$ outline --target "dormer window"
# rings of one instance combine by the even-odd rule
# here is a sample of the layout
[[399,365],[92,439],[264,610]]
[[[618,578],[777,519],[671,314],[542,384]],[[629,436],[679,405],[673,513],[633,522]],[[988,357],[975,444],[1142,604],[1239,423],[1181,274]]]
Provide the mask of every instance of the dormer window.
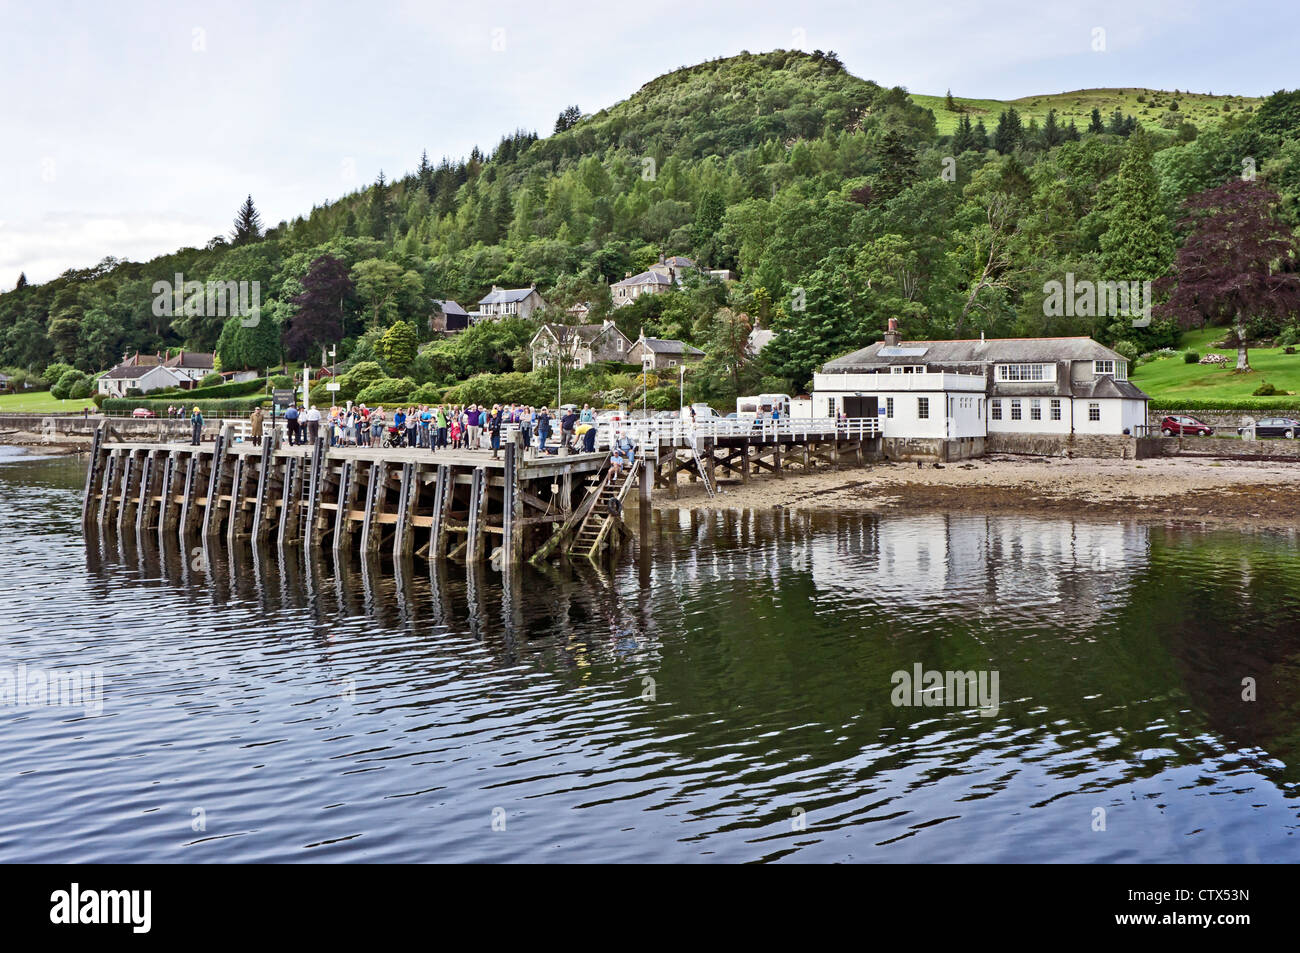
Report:
[[1116,362],[1112,360],[1094,360],[1094,376],[1099,376],[1108,375],[1114,377],[1116,374]]
[[1047,379],[1046,369],[1047,365],[1043,364],[1002,364],[997,366],[997,380],[1007,382],[1042,381]]

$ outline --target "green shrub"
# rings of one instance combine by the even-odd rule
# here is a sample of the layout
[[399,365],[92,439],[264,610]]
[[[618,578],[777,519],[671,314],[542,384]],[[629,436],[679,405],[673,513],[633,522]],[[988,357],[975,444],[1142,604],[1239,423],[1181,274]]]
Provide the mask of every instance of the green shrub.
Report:
[[1275,386],[1266,381],[1261,383],[1259,387],[1253,392],[1253,396],[1260,397],[1273,396],[1277,394],[1277,390]]
[[1185,364],[1194,364],[1199,362],[1201,356],[1197,351],[1190,349],[1183,352],[1183,360]]
[[270,378],[270,386],[277,389],[282,389],[294,387],[296,383],[294,378],[289,375],[275,375]]
[[88,377],[84,376],[74,384],[69,391],[68,396],[73,399],[84,399],[89,397],[92,391],[93,383]]
[[1274,343],[1278,346],[1293,346],[1300,343],[1300,328],[1292,326],[1283,330],[1277,337]]
[[75,370],[71,365],[59,362],[48,365],[41,373],[40,378],[47,386],[52,387],[68,372]]
[[1138,347],[1134,342],[1127,340],[1120,340],[1115,343],[1113,350],[1126,360],[1130,366],[1134,366],[1138,362],[1139,352]]
[[77,369],[68,369],[50,389],[51,395],[60,400],[69,398],[73,396],[73,391],[85,384],[86,388],[85,394],[89,395],[89,377]]
[[200,388],[205,388],[218,386],[224,384],[224,379],[219,372],[213,371],[201,379],[200,384]]
[[419,404],[439,404],[444,402],[444,395],[446,388],[437,384],[427,383],[418,387],[410,396],[410,400]]
[[[520,403],[538,406],[554,403],[555,392],[546,383],[536,380],[533,375],[519,372],[501,374],[478,374],[459,384],[447,389],[443,396],[443,400],[456,404],[480,404],[490,406],[495,403]],[[566,392],[566,399],[570,401],[577,399],[572,392]]]
[[381,404],[403,403],[409,401],[416,388],[415,382],[407,378],[385,378],[371,384],[355,396],[355,402],[375,406]]
[[1247,397],[1227,399],[1191,398],[1153,399],[1148,406],[1151,411],[1168,412],[1207,412],[1266,411],[1300,416],[1300,398],[1293,395],[1277,395],[1273,397]]

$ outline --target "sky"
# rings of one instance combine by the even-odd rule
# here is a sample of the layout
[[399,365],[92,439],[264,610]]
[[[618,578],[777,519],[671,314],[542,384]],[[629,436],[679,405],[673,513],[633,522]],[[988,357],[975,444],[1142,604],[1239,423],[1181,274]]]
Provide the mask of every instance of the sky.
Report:
[[268,226],[368,185],[382,169],[391,179],[414,169],[424,148],[432,158],[465,156],[475,144],[490,152],[502,134],[521,127],[548,135],[560,110],[572,103],[591,113],[625,99],[658,74],[720,56],[785,48],[834,50],[856,76],[922,93],[1005,99],[1091,87],[1128,86],[1254,95],[1300,86],[1294,51],[1300,4],[1137,1],[1063,4],[1018,1],[890,4],[828,0],[622,4],[611,2],[428,2],[377,0],[366,2],[81,2],[0,0],[0,288],[10,288],[22,271],[35,283],[111,256],[140,261],[229,232],[243,198],[250,193]]

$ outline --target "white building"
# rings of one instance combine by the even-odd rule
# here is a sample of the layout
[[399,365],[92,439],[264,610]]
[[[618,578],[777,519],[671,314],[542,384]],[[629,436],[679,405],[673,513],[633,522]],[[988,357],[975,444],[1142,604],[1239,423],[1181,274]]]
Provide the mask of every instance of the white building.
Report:
[[508,317],[530,318],[534,312],[546,308],[546,303],[537,291],[535,285],[519,289],[505,289],[494,285],[489,293],[478,301],[478,310],[468,315],[471,322],[479,320],[497,320]]
[[1148,396],[1127,380],[1127,360],[1088,337],[1056,338],[980,339],[902,342],[892,319],[885,340],[827,363],[814,377],[813,415],[880,416],[883,437],[980,437],[997,433],[1054,434],[1141,434],[1146,424]]

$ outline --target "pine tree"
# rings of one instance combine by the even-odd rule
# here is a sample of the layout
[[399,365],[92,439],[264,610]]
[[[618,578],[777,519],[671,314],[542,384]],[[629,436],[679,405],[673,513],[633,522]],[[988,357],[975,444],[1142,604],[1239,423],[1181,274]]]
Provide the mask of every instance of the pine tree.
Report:
[[28,286],[28,280],[24,272],[21,272],[17,282],[15,290],[21,290]]
[[260,217],[256,209],[250,194],[240,208],[236,217],[232,234],[232,244],[237,246],[257,241],[262,237]]
[[382,168],[371,191],[368,214],[370,233],[371,237],[383,240],[388,236],[391,214],[389,194],[389,187]]
[[1023,142],[1024,134],[1023,126],[1020,116],[1013,106],[1004,111],[1000,114],[997,127],[993,135],[992,145],[1000,154],[1008,154]]
[[958,123],[952,142],[952,149],[955,155],[959,155],[974,148],[974,132],[969,115],[963,113]]
[[1092,134],[1101,134],[1105,132],[1105,127],[1103,123],[1099,108],[1095,107],[1091,110],[1090,123],[1087,131]]
[[972,137],[972,148],[977,151],[984,152],[989,148],[989,137],[983,120],[979,119],[976,123]]
[[946,94],[945,105],[946,110],[950,112],[958,112],[959,108],[956,104],[949,87]]
[[1045,145],[1049,148],[1059,145],[1064,141],[1064,132],[1059,125],[1056,118],[1056,111],[1053,107],[1047,114],[1042,131],[1042,138]]
[[1100,266],[1102,280],[1127,282],[1157,279],[1166,273],[1174,256],[1174,240],[1159,193],[1159,181],[1152,163],[1152,145],[1144,131],[1137,131],[1129,139],[1125,154],[1114,180],[1114,189],[1107,199],[1104,214],[1106,229],[1100,237]]
[[557,134],[565,131],[576,125],[581,120],[581,109],[576,105],[570,105],[561,111],[556,121],[554,131]]

